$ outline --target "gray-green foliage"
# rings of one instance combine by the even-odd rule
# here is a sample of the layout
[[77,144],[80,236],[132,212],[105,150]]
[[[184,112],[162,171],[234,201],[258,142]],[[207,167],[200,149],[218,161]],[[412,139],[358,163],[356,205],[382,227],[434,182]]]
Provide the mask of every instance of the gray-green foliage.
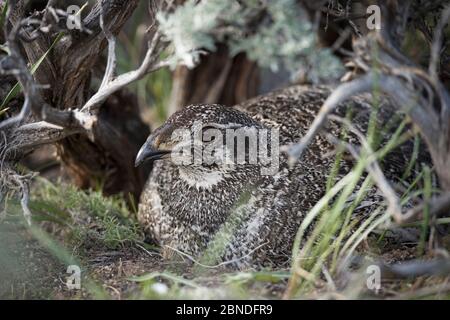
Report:
[[343,68],[338,59],[328,49],[319,49],[313,27],[304,10],[293,0],[281,0],[277,1],[261,0],[226,1],[218,0],[205,0],[200,2],[192,0],[188,0],[171,14],[158,14],[158,20],[162,31],[167,39],[172,43],[174,51],[173,64],[182,63],[189,67],[193,67],[204,49],[214,51],[216,42],[227,42],[232,55],[244,52],[261,66],[276,71],[282,67],[288,70],[294,76],[299,72],[307,71],[311,80],[316,81],[322,79],[336,78],[342,73]]

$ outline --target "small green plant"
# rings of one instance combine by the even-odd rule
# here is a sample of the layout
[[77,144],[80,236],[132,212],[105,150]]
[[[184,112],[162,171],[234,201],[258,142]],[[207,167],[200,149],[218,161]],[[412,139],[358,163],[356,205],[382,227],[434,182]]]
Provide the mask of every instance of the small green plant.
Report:
[[68,226],[71,231],[73,243],[78,247],[90,240],[97,242],[97,245],[103,245],[110,249],[114,249],[140,241],[142,237],[138,230],[137,224],[130,212],[124,200],[118,196],[106,197],[102,195],[100,191],[83,191],[70,184],[60,184],[57,186],[46,180],[41,178],[34,194],[31,204],[33,215],[35,221],[46,221],[55,222]]
[[138,226],[134,223],[120,223],[116,217],[105,216],[101,223],[102,227],[104,228],[103,235],[103,240],[106,246],[111,249],[116,249],[122,246],[126,246],[127,244],[131,244],[139,241],[140,237],[138,231]]
[[[365,169],[370,161],[374,158],[381,163],[388,153],[412,137],[409,132],[404,132],[408,120],[399,121],[397,117],[381,128],[376,125],[377,108],[374,108],[371,115],[366,139],[374,151],[372,155],[362,150],[359,158],[351,171],[343,177],[336,181],[336,176],[342,157],[340,148],[338,151],[335,164],[327,182],[327,192],[305,217],[299,229],[293,248],[291,275],[285,297],[291,297],[308,294],[321,283],[324,276],[332,277],[340,271],[342,267],[346,267],[357,250],[358,246],[376,230],[384,236],[385,232],[389,227],[391,216],[386,210],[387,204],[381,200],[369,203],[366,199],[368,195],[374,195],[374,179],[369,175],[365,174]],[[401,198],[404,204],[423,193],[425,199],[429,199],[433,191],[431,187],[431,174],[429,169],[425,169],[425,187],[418,186],[419,176],[413,182],[399,181],[402,185],[409,186]],[[411,174],[415,162],[418,156],[418,146],[415,142],[412,158],[407,166],[405,178]],[[422,231],[421,240],[419,248],[424,246],[427,236],[429,223],[426,217],[421,225]],[[357,215],[356,210],[361,207],[370,207],[370,211],[363,215]],[[395,130],[388,140],[381,146],[381,137],[386,136],[384,132],[391,132]],[[344,133],[342,140],[348,135]],[[377,243],[381,243],[381,237]]]

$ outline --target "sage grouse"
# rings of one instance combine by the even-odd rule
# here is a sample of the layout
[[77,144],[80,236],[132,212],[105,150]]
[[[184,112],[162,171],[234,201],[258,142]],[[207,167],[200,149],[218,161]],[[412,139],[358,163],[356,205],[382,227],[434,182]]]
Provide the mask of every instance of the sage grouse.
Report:
[[[260,160],[249,162],[249,139],[241,153],[245,154],[246,162],[195,161],[195,154],[218,142],[225,144],[226,130],[239,128],[256,129],[278,129],[279,147],[299,141],[305,134],[330,92],[329,87],[315,86],[295,86],[255,98],[233,108],[215,104],[190,105],[175,113],[160,127],[153,132],[142,147],[136,159],[136,166],[147,160],[157,160],[140,200],[138,217],[147,234],[163,248],[163,256],[168,257],[175,253],[201,258],[211,246],[217,246],[221,265],[228,263],[233,267],[241,269],[280,266],[289,260],[295,235],[303,218],[324,194],[327,179],[335,162],[333,155],[334,147],[324,133],[331,134],[340,139],[344,130],[340,124],[329,121],[325,130],[317,136],[294,166],[289,166],[287,156],[281,151],[274,172],[265,172]],[[344,117],[353,112],[352,121],[363,133],[367,131],[373,100],[370,95],[361,95],[338,107],[336,114]],[[398,150],[386,163],[384,167],[388,177],[400,176],[411,152],[406,145],[407,150]],[[216,128],[224,134],[220,139],[202,136],[200,148],[176,132],[197,132],[191,128],[202,126],[199,132],[204,133],[206,128]],[[378,123],[384,124],[393,117],[392,106],[381,104],[378,114]],[[188,146],[188,156],[192,161],[186,161],[186,153],[174,162],[173,150],[180,145]],[[339,170],[340,176],[349,171],[353,164],[351,157],[344,157]],[[267,145],[275,137],[276,131],[266,130],[269,134],[263,140]],[[226,152],[218,152],[218,148],[212,158],[223,158]],[[276,154],[273,146],[269,153]]]

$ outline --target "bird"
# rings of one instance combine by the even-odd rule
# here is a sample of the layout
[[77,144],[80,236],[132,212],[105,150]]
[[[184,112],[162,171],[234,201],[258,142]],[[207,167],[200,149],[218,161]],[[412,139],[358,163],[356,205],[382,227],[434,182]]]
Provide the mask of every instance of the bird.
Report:
[[[286,152],[278,152],[278,164],[273,172],[263,174],[264,165],[259,161],[249,162],[250,143],[246,143],[240,151],[245,154],[247,161],[238,164],[231,151],[217,148],[212,154],[213,161],[193,161],[195,155],[207,149],[214,143],[224,144],[227,131],[243,129],[247,133],[255,131],[268,133],[266,142],[276,135],[280,150],[299,141],[307,132],[324,102],[333,90],[331,86],[309,85],[297,85],[277,90],[249,100],[236,106],[226,106],[218,104],[200,104],[187,106],[176,112],[149,136],[136,157],[136,167],[146,161],[153,161],[153,170],[141,195],[138,212],[138,219],[148,237],[160,246],[164,257],[169,260],[177,253],[196,259],[211,257],[218,263],[238,270],[285,267],[289,265],[293,243],[300,224],[308,212],[326,192],[326,182],[335,163],[335,146],[324,133],[340,139],[344,131],[342,124],[329,120],[324,131],[314,138],[299,160],[292,165]],[[353,97],[348,103],[341,103],[333,113],[346,118],[352,113],[352,123],[363,133],[367,133],[370,116],[374,109],[373,97],[368,93]],[[388,178],[400,176],[411,155],[411,145],[406,144],[386,161],[384,168]],[[381,102],[377,116],[377,123],[382,126],[396,115],[390,102]],[[356,161],[350,157],[343,157],[336,179],[350,171]],[[209,129],[215,130],[219,138],[209,139],[201,136]],[[202,145],[195,145],[193,138],[198,132]],[[349,135],[349,143],[356,143],[357,139]],[[271,149],[275,155],[276,146]]]

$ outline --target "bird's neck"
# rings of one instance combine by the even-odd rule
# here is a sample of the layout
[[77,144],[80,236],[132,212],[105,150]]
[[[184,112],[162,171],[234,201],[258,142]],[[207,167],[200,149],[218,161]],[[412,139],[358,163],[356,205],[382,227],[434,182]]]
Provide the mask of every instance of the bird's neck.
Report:
[[206,170],[199,166],[186,166],[182,167],[179,167],[179,177],[188,184],[188,185],[197,189],[211,189],[218,185],[222,181],[226,178],[227,172],[219,170]]
[[209,168],[201,166],[181,166],[178,168],[179,172],[179,176],[188,186],[196,188],[198,190],[202,189],[205,191],[214,190],[221,185],[227,185],[232,187],[237,190],[245,186],[250,182],[259,180],[259,169],[257,165],[249,166],[251,165],[242,166],[237,165],[233,166],[228,166],[218,167],[213,170]]

